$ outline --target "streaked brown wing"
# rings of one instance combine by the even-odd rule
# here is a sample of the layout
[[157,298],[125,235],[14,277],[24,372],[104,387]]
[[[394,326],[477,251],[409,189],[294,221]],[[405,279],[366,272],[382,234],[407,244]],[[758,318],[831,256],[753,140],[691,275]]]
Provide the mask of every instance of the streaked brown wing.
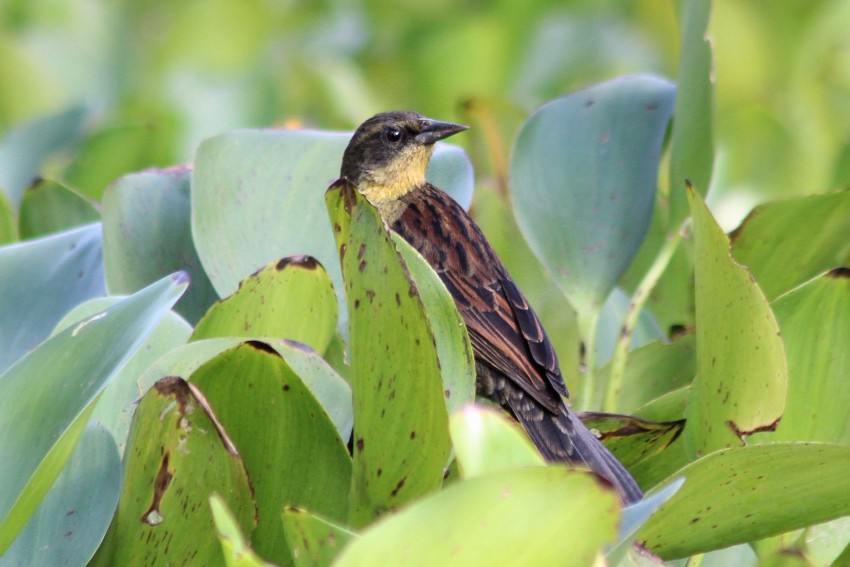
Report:
[[393,229],[419,251],[439,275],[454,298],[459,311],[465,321],[477,359],[509,378],[547,409],[557,412],[562,402],[557,394],[567,395],[555,352],[536,315],[471,217],[446,194],[429,185],[405,197],[406,208],[392,225]]

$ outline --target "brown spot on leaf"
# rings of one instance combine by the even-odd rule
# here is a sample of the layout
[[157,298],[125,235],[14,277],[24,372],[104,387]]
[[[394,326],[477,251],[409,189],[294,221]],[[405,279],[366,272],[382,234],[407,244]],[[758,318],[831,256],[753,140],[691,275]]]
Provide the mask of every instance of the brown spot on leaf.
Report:
[[838,267],[834,268],[827,273],[827,277],[836,278],[836,279],[843,278],[850,278],[850,267],[846,267],[842,266],[843,267]]
[[275,267],[278,271],[282,270],[291,265],[303,268],[309,270],[315,270],[320,264],[316,259],[308,255],[296,255],[280,259]]
[[280,354],[276,350],[266,343],[261,341],[255,340],[250,340],[245,342],[245,346],[246,345],[260,351],[280,357]]
[[361,260],[358,266],[358,271],[362,273],[365,270],[367,263],[365,260]]
[[362,242],[358,250],[357,258],[358,260],[362,260],[366,250],[366,244]]
[[364,439],[362,438],[358,438],[356,442],[356,446],[358,450],[358,451],[362,452],[364,450],[365,444]]
[[186,386],[186,382],[178,376],[168,376],[161,379],[155,383],[154,387],[159,394],[166,397],[174,397],[180,412],[185,414],[186,406],[188,400],[189,392]]
[[735,434],[738,438],[744,441],[747,436],[760,432],[775,431],[779,424],[781,419],[781,416],[771,423],[756,427],[750,430],[743,430],[739,428],[735,422],[727,419],[726,424]]
[[391,492],[391,497],[395,497],[403,486],[406,480],[406,476],[399,480],[399,481],[396,486]]
[[162,498],[172,479],[173,475],[168,469],[170,454],[167,450],[163,456],[161,461],[161,465],[154,481],[153,494],[151,506],[148,509],[142,516],[141,521],[150,525],[159,525],[162,521],[162,517],[159,511]]
[[410,439],[412,440],[416,438],[416,431],[411,431],[410,434]]
[[365,293],[370,302],[372,302],[376,296],[376,292],[370,289],[365,291]]

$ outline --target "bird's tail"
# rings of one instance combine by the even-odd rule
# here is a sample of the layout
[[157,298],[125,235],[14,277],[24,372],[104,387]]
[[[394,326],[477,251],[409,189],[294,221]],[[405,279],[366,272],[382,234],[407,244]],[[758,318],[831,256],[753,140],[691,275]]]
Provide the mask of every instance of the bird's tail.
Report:
[[542,416],[532,420],[522,420],[530,437],[546,459],[552,462],[564,462],[581,466],[585,466],[612,483],[616,488],[627,505],[639,501],[642,497],[643,493],[632,476],[619,461],[580,420],[568,407],[563,406],[558,414],[544,411]]

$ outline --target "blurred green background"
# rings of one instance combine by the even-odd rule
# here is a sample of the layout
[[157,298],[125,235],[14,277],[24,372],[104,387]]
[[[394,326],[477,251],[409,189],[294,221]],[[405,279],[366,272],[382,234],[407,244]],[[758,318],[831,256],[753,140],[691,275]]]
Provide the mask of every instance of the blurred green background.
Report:
[[[551,98],[626,73],[655,73],[675,80],[678,58],[677,3],[672,1],[618,2],[525,0],[479,1],[390,1],[152,0],[3,0],[0,4],[0,132],[82,103],[88,112],[80,142],[89,146],[120,145],[127,153],[110,174],[192,161],[195,148],[205,137],[234,128],[292,125],[349,130],[375,112],[397,108],[415,109],[437,118],[469,122],[475,129],[457,140],[471,152],[481,188],[499,184],[516,127],[532,109]],[[848,185],[850,174],[850,4],[845,1],[720,1],[714,3],[710,33],[715,50],[717,160],[710,201],[726,229],[732,229],[754,203],[770,198],[821,192]],[[106,179],[85,179],[87,153],[76,147],[51,160],[46,173],[99,196]]]

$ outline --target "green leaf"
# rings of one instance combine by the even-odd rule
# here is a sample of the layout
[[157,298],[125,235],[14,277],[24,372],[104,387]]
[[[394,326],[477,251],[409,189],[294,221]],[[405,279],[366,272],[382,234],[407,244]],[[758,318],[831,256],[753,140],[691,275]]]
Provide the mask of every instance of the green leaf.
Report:
[[213,305],[197,324],[192,340],[225,336],[256,337],[276,337],[294,340],[309,346],[314,350],[321,353],[325,351],[334,335],[337,321],[337,304],[330,278],[322,265],[310,256],[293,256],[273,262],[242,281],[238,290],[232,295]]
[[748,271],[731,258],[727,238],[695,190],[689,187],[688,196],[693,218],[695,258],[697,373],[687,414],[688,425],[684,436],[692,450],[701,455],[723,447],[742,445],[746,436],[761,430],[774,428],[781,416],[785,403],[787,370],[784,349],[775,317],[762,292]]
[[293,553],[293,564],[297,567],[328,567],[348,542],[357,537],[354,533],[346,529],[302,509],[287,507],[283,512],[284,532],[289,546]]
[[115,442],[107,430],[95,422],[89,421],[67,463],[37,509],[15,541],[3,555],[0,564],[7,565],[37,565],[44,567],[74,565],[85,565],[95,552],[108,528],[120,494],[121,464]]
[[40,180],[25,191],[20,207],[19,222],[19,233],[21,239],[29,239],[69,229],[100,220],[100,213],[89,200],[60,183],[44,180]]
[[449,413],[456,411],[475,400],[475,387],[476,376],[474,354],[464,321],[457,310],[454,300],[438,276],[423,257],[399,235],[392,233],[393,241],[405,263],[425,310],[436,345],[443,381],[446,406]]
[[814,195],[773,202],[757,206],[731,235],[733,256],[740,262],[751,269],[768,299],[773,300],[781,294],[801,284],[822,272],[847,263],[849,251],[847,236],[850,232],[850,190],[820,195]]
[[47,337],[60,319],[68,310],[84,300],[104,294],[101,240],[101,228],[98,223],[24,243],[13,244],[0,248],[0,321],[16,321],[15,325],[0,325],[0,371],[5,369]]
[[[690,384],[693,380],[696,370],[695,340],[693,334],[679,338],[668,344],[656,341],[631,351],[627,363],[623,389],[619,401],[619,411],[632,413],[641,406],[666,393]],[[600,372],[601,377],[605,380],[610,367],[605,365]]]
[[449,426],[456,458],[463,478],[468,479],[527,466],[545,466],[545,460],[531,443],[527,435],[517,426],[516,422],[509,422],[504,412],[478,406],[469,405],[459,411],[451,415]]
[[666,559],[682,557],[774,535],[850,514],[850,477],[846,473],[850,464],[850,448],[836,445],[797,443],[778,443],[720,450],[690,464],[675,475],[686,477],[683,488],[651,518],[640,532],[639,542]]
[[769,436],[771,441],[818,441],[850,444],[850,423],[847,418],[847,409],[850,405],[850,351],[847,347],[850,342],[850,270],[843,268],[830,271],[778,298],[773,304],[787,353],[788,367],[788,387],[785,411],[774,435]]
[[282,341],[272,340],[267,342],[280,355],[305,384],[322,406],[337,429],[341,438],[345,441],[350,439],[353,426],[353,418],[352,395],[350,386],[321,356],[300,344],[284,340]]
[[100,394],[109,380],[130,358],[185,289],[184,275],[177,274],[160,281],[100,313],[86,319],[46,341],[21,359],[0,376],[0,436],[5,440],[0,446],[0,462],[14,462],[16,466],[0,469],[0,554],[5,550],[26,522],[59,474],[77,442]]
[[[308,387],[330,417],[342,439],[349,439],[353,425],[353,414],[350,386],[320,356],[305,346],[284,340],[263,338],[257,338],[277,351]],[[173,349],[151,364],[138,380],[138,388],[143,392],[161,378],[172,375],[189,376],[202,365],[225,351],[231,349],[244,342],[244,338],[230,337],[224,338],[199,340]]]
[[353,399],[355,419],[353,472],[350,516],[353,526],[363,525],[379,514],[402,505],[440,486],[451,449],[447,413],[437,348],[422,302],[390,235],[375,209],[348,182],[340,181],[328,190],[326,200],[338,245],[348,304],[351,365],[353,378]]
[[667,232],[676,231],[688,213],[688,203],[682,190],[687,179],[704,193],[710,184],[714,158],[713,138],[714,96],[712,47],[707,37],[707,32],[711,11],[711,0],[684,0],[680,5],[681,53],[679,59],[676,105],[673,113],[672,130],[670,143],[669,194],[669,210],[667,214]]
[[376,524],[347,546],[335,566],[342,567],[385,565],[465,567],[501,565],[570,566],[590,566],[604,545],[613,541],[620,516],[617,496],[590,473],[551,466],[514,469],[455,483],[438,493],[423,499]]
[[598,311],[637,251],[650,224],[655,196],[657,172],[664,136],[673,106],[674,86],[669,82],[650,76],[633,76],[610,81],[547,103],[532,114],[521,128],[513,149],[510,174],[510,185],[518,224],[532,249],[579,312],[590,313]]
[[201,265],[192,237],[190,219],[190,192],[191,170],[187,168],[172,168],[165,170],[151,170],[122,177],[108,187],[103,198],[104,263],[107,282],[111,293],[131,293],[166,274],[179,270],[187,271],[192,284],[175,309],[191,323],[196,323],[218,297]]
[[92,134],[85,139],[65,173],[65,179],[72,185],[91,198],[101,200],[107,186],[114,180],[125,174],[149,167],[157,161],[156,129],[151,126],[123,125],[101,130]]
[[258,509],[258,524],[251,537],[255,548],[262,556],[289,566],[291,554],[281,533],[280,512],[285,505],[302,506],[337,520],[345,520],[348,510],[348,494],[351,484],[351,460],[345,443],[317,401],[282,357],[265,343],[250,341],[223,353],[202,366],[191,375],[190,381],[203,391],[208,402],[240,453],[251,480]]
[[633,416],[582,411],[578,416],[587,428],[598,433],[600,439],[626,468],[631,468],[666,449],[678,438],[685,426],[685,420],[662,422],[650,421]]
[[[198,252],[206,271],[220,296],[225,297],[235,292],[240,281],[261,267],[280,258],[296,255],[309,255],[317,259],[328,271],[341,304],[345,303],[337,255],[321,192],[338,176],[342,155],[351,134],[310,131],[262,130],[229,132],[207,140],[198,148],[192,186],[192,223]],[[471,191],[469,184],[470,175],[458,174],[458,150],[442,150],[443,144],[438,142],[429,170],[430,177],[446,184],[441,187],[462,202]]]
[[123,485],[117,512],[107,535],[92,564],[97,566],[153,564],[167,564],[185,561],[190,556],[197,565],[216,565],[221,563],[222,551],[215,533],[209,498],[214,493],[222,494],[243,532],[250,532],[256,524],[256,513],[249,477],[237,450],[198,389],[177,377],[169,377],[158,382],[142,399],[135,414],[125,455]]
[[230,511],[222,497],[214,493],[210,498],[210,505],[214,522],[222,548],[226,567],[272,567],[271,563],[264,562],[253,550],[242,534],[237,520]]
[[[118,446],[119,453],[123,455],[131,420],[138,400],[155,381],[145,382],[140,378],[145,370],[158,358],[178,346],[186,343],[191,333],[191,327],[180,317],[170,310],[156,326],[150,335],[129,360],[110,381],[99,398],[95,409],[91,417],[99,422],[108,429]],[[90,317],[124,300],[126,296],[110,296],[88,300],[69,311],[57,325],[52,335],[57,334],[84,318]]]
[[0,189],[4,190],[5,196],[14,209],[18,208],[25,190],[36,180],[43,161],[53,153],[74,143],[80,138],[87,112],[83,106],[76,106],[62,112],[32,121],[7,132],[0,142]]

